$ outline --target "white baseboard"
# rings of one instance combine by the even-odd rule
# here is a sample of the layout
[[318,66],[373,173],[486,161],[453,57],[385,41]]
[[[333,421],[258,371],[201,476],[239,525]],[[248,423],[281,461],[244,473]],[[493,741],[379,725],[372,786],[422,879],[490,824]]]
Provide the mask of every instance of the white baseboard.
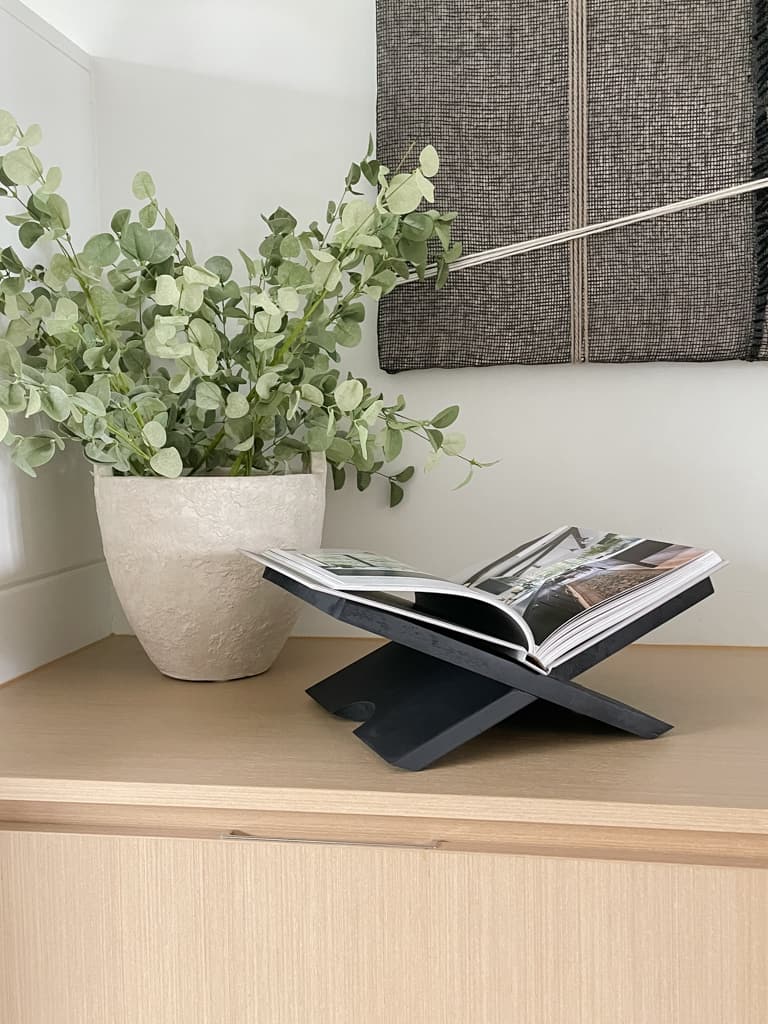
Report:
[[37,667],[107,636],[112,632],[111,589],[105,563],[98,563],[13,586],[0,591],[0,683],[10,680]]

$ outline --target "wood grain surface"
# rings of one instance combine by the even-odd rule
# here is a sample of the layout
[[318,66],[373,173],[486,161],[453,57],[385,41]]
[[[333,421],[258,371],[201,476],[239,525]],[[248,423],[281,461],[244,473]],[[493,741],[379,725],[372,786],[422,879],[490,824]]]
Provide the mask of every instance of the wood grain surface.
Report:
[[749,869],[305,844],[5,833],[0,835],[0,927],[4,942],[0,965],[0,1019],[9,1024],[387,1024],[397,1021],[431,1024],[764,1024],[768,1017],[765,957],[768,946],[768,872]]
[[302,692],[307,686],[373,648],[370,640],[293,639],[275,667],[262,677],[233,683],[191,684],[166,679],[151,666],[133,638],[115,636],[0,688],[0,799],[5,801],[384,816],[466,821],[536,822],[549,824],[768,834],[768,650],[634,646],[585,675],[591,686],[643,708],[677,725],[663,738],[646,741],[574,722],[556,730],[521,723],[495,728],[423,773],[407,773],[388,766],[351,735],[352,724],[327,715]]

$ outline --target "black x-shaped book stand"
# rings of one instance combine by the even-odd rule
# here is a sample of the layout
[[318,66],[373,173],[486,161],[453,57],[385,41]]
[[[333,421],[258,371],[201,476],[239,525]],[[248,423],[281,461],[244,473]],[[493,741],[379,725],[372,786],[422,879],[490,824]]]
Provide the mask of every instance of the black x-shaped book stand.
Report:
[[330,713],[363,723],[353,732],[388,763],[417,772],[537,700],[551,704],[646,739],[657,738],[673,726],[628,705],[573,682],[575,677],[712,594],[712,580],[706,579],[585,650],[546,675],[498,653],[498,649],[410,619],[394,611],[382,610],[347,600],[344,596],[317,592],[268,567],[264,578],[337,619],[391,640],[386,645],[310,687],[306,692]]

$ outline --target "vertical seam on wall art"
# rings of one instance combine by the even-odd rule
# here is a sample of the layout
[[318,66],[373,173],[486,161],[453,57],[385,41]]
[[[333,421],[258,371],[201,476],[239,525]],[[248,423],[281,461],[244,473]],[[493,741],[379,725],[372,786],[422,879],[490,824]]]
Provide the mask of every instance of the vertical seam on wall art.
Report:
[[[576,228],[587,224],[588,188],[588,80],[587,57],[587,0],[569,0],[568,7],[569,183],[569,227]],[[579,239],[570,243],[570,260],[571,362],[587,362],[589,357],[588,330],[588,294],[587,239]]]
[[[755,119],[754,130],[753,176],[757,178],[768,176],[768,113],[766,106],[768,99],[768,0],[755,0],[753,11],[752,64]],[[764,192],[755,192],[753,198],[755,265],[755,292],[752,336],[746,359],[756,360],[765,354],[768,341],[767,335],[766,308],[768,304],[768,195]]]

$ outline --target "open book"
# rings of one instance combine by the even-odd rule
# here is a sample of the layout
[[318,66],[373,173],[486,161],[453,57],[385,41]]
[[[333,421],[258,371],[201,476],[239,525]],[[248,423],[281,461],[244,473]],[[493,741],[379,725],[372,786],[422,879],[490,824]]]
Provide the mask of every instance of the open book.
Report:
[[349,601],[397,612],[402,616],[491,645],[546,672],[708,577],[725,563],[715,552],[663,542],[574,527],[562,527],[463,575],[460,582],[440,579],[391,558],[365,551],[325,549],[306,551],[271,549],[260,553],[244,552],[264,565],[316,591],[343,596]]

